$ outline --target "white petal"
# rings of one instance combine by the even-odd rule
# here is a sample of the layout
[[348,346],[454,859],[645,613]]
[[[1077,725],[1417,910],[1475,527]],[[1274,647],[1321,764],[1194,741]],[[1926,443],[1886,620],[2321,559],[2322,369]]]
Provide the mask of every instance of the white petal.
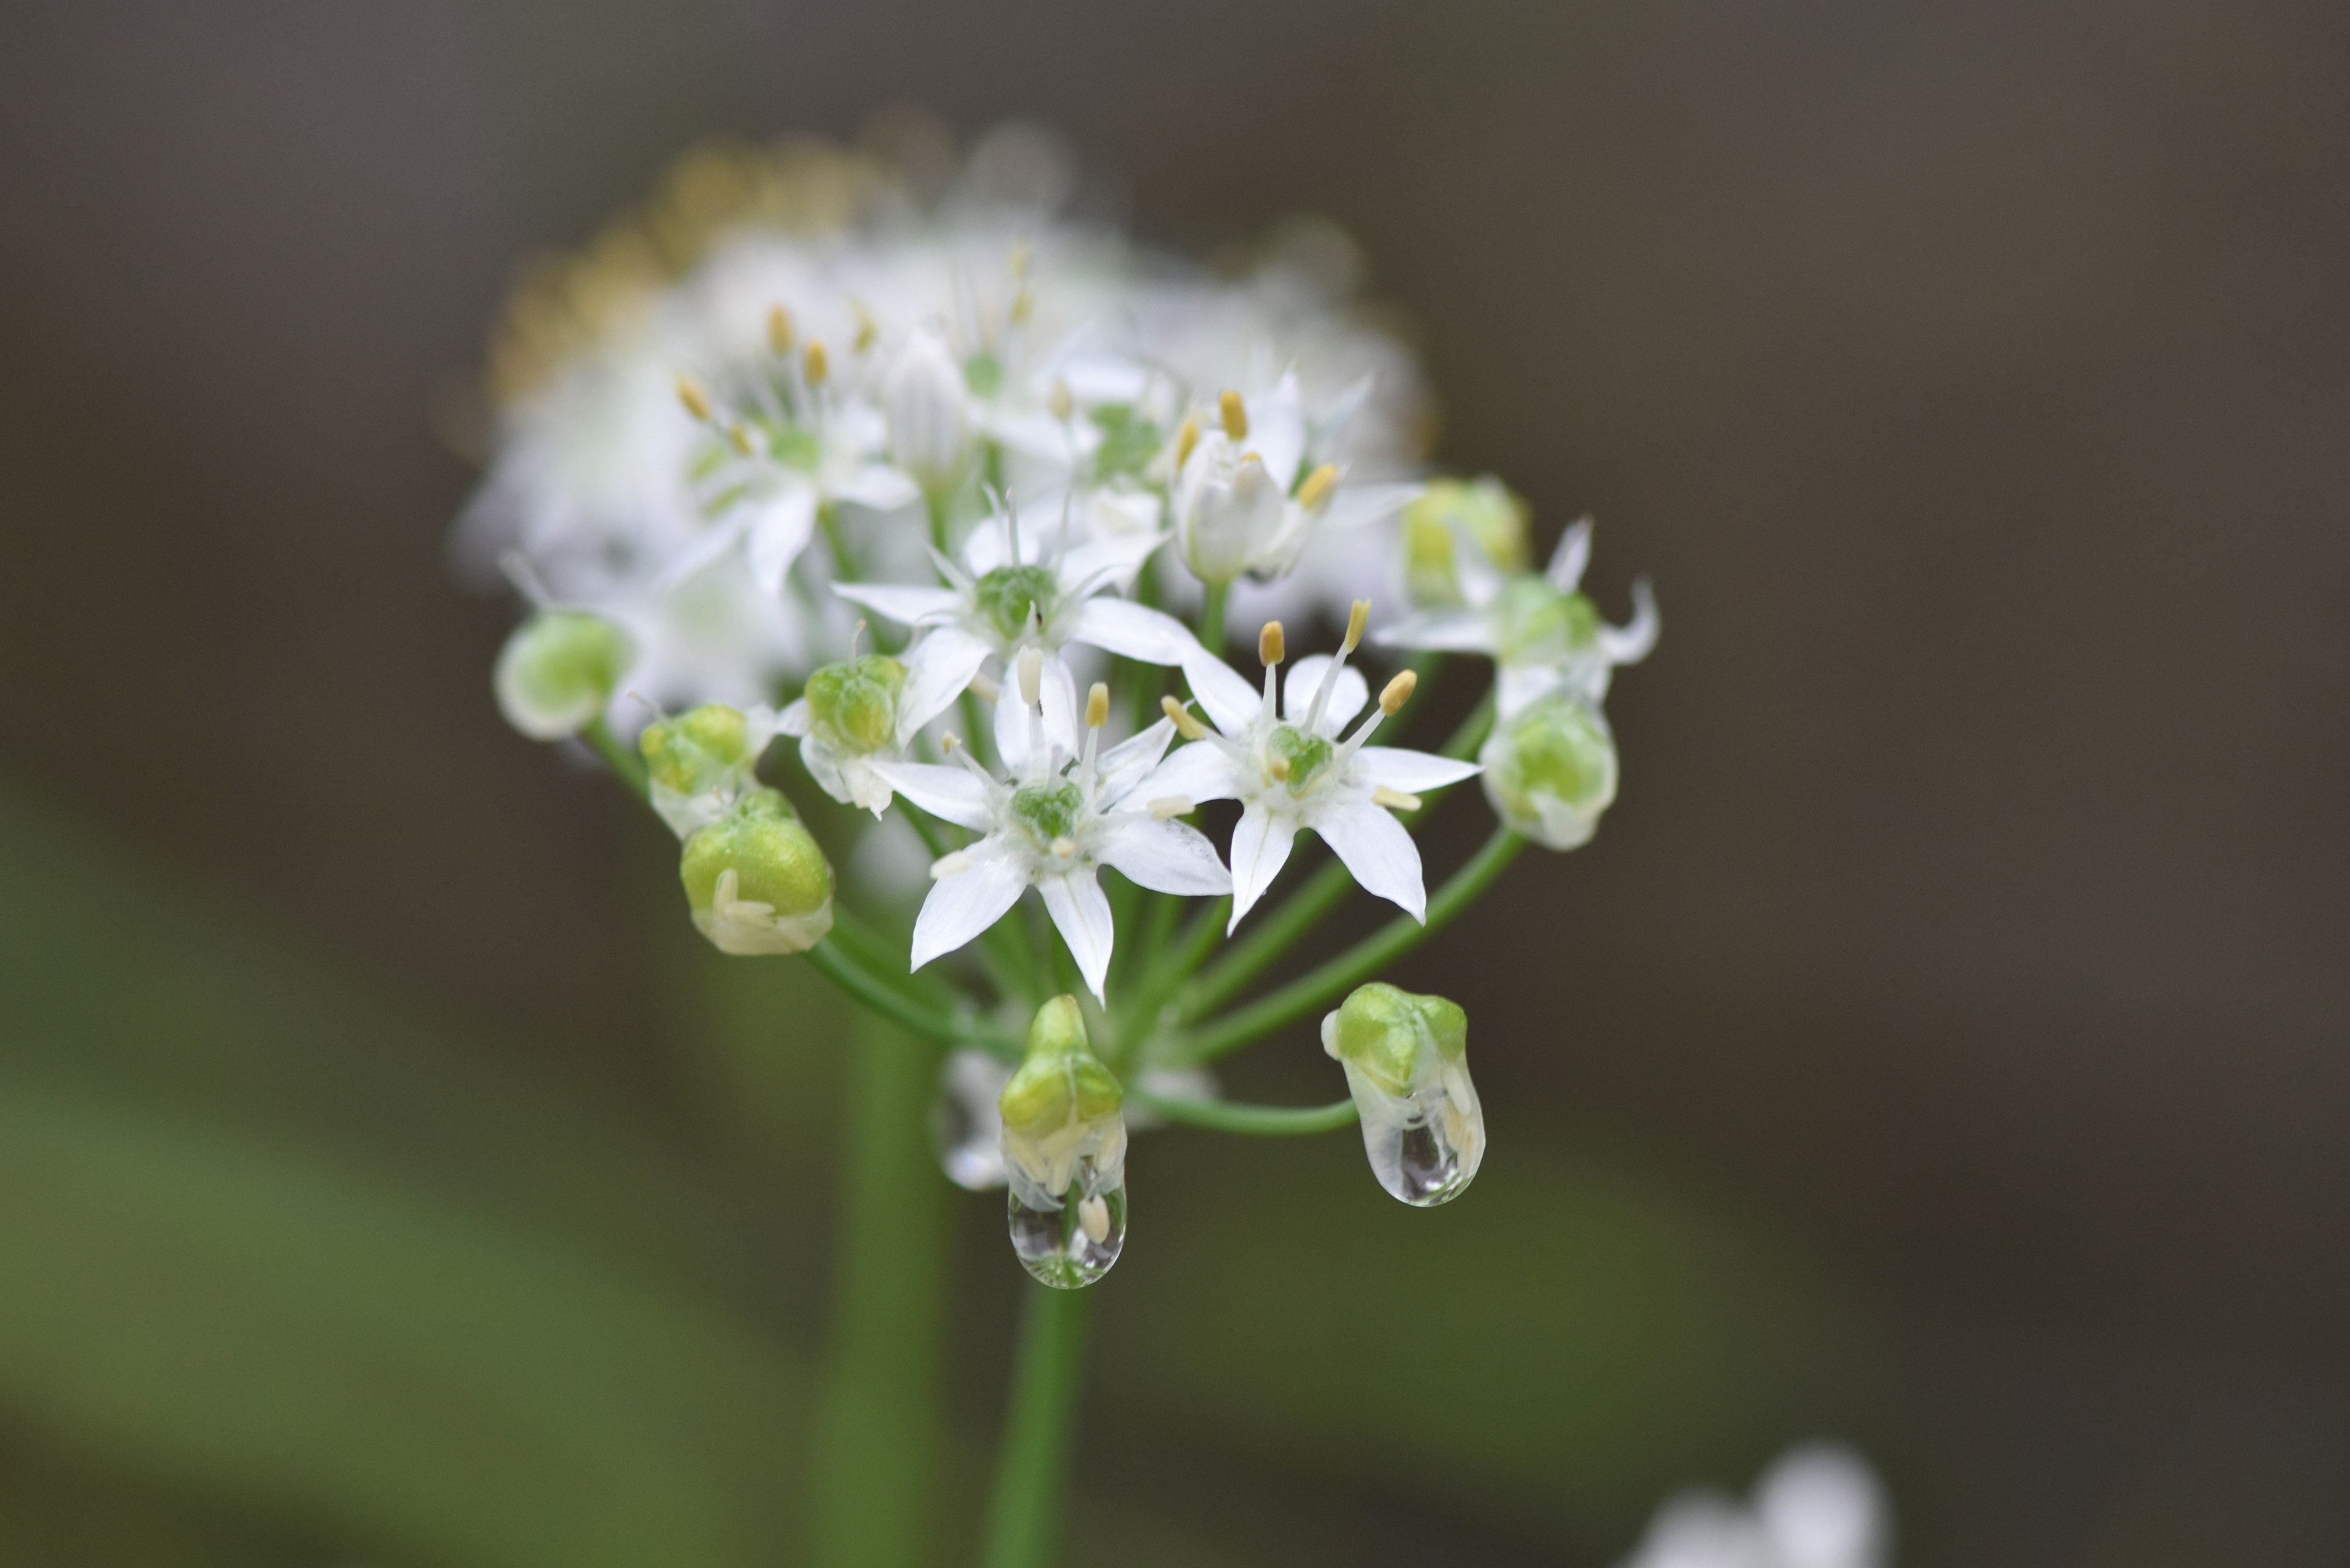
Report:
[[1143,662],[1165,666],[1180,665],[1199,644],[1189,629],[1170,615],[1125,599],[1099,597],[1087,599],[1066,624],[1064,638]]
[[917,971],[936,957],[960,948],[993,926],[1016,902],[1025,884],[1025,877],[1008,856],[999,853],[974,853],[970,869],[935,880],[918,917],[911,941],[910,968]]
[[813,535],[816,513],[816,497],[813,488],[804,483],[791,483],[754,504],[748,525],[749,562],[754,579],[764,593],[773,596],[781,592],[785,576]]
[[[998,512],[973,524],[961,550],[961,562],[975,578],[1012,562],[1006,526],[1008,514]],[[1035,557],[1040,543],[1034,530],[1035,514],[1032,507],[1021,506],[1018,518],[1022,558],[1031,561]]]
[[1099,439],[1090,421],[1064,423],[1043,411],[1004,414],[987,421],[987,431],[1003,448],[1061,468],[1074,466]]
[[932,815],[971,829],[985,829],[994,826],[987,788],[969,768],[897,762],[874,761],[869,764],[877,774],[915,805]]
[[1353,775],[1370,788],[1386,787],[1409,794],[1440,787],[1474,776],[1481,771],[1480,765],[1419,751],[1367,745],[1357,750],[1353,763]]
[[1154,531],[1118,535],[1069,547],[1063,556],[1055,574],[1056,584],[1064,593],[1074,593],[1107,585],[1122,590],[1168,536]]
[[1184,823],[1138,817],[1115,828],[1100,850],[1100,858],[1138,885],[1156,891],[1186,896],[1217,896],[1232,891],[1232,879],[1206,836]]
[[1362,794],[1333,793],[1317,801],[1309,825],[1338,857],[1364,890],[1391,901],[1424,923],[1426,898],[1420,858],[1411,836],[1391,815]]
[[1038,884],[1047,910],[1068,947],[1088,990],[1098,999],[1104,999],[1104,988],[1114,943],[1114,929],[1109,904],[1091,870],[1080,870],[1043,877]]
[[1158,766],[1176,732],[1171,721],[1163,719],[1098,755],[1097,762],[1102,801],[1105,806],[1115,806]]
[[833,590],[838,597],[869,609],[892,621],[910,626],[935,623],[951,617],[960,608],[961,597],[948,588],[879,584],[836,584]]
[[1263,894],[1280,872],[1291,852],[1297,824],[1285,815],[1277,818],[1261,805],[1248,805],[1233,833],[1231,845],[1231,867],[1234,900],[1228,934]]
[[1373,640],[1383,645],[1437,650],[1492,654],[1498,646],[1491,620],[1482,611],[1469,609],[1444,609],[1419,612],[1375,634]]
[[[1333,656],[1319,654],[1301,658],[1289,669],[1283,685],[1283,712],[1292,723],[1303,724],[1326,670],[1334,661]],[[1363,674],[1350,666],[1341,669],[1321,721],[1320,733],[1334,737],[1368,701],[1368,688]]]
[[832,489],[835,500],[887,513],[910,505],[920,498],[921,492],[914,481],[901,471],[885,464],[871,464],[859,469]]
[[1305,450],[1306,424],[1297,377],[1292,372],[1284,375],[1270,394],[1260,393],[1247,401],[1249,431],[1244,445],[1259,454],[1267,470],[1285,493],[1297,483]]
[[1210,718],[1223,733],[1236,737],[1249,732],[1262,710],[1262,691],[1209,650],[1195,646],[1195,651],[1187,652],[1181,662],[1188,683]]
[[1602,627],[1599,635],[1600,645],[1611,664],[1619,665],[1638,662],[1655,648],[1660,630],[1660,620],[1651,585],[1645,577],[1635,581],[1632,590],[1635,607],[1633,620],[1624,627]]
[[806,699],[803,697],[787,705],[778,716],[778,729],[784,734],[795,737],[805,737],[809,733],[811,723],[811,711]]
[[1425,486],[1416,483],[1342,484],[1332,495],[1324,511],[1320,524],[1326,529],[1344,531],[1384,522],[1424,493]]
[[1497,721],[1506,723],[1540,699],[1574,685],[1569,670],[1551,665],[1503,665],[1497,669],[1495,686]]
[[[1057,748],[1064,759],[1076,752],[1076,699],[1074,677],[1065,662],[1055,656],[1043,659],[1039,691],[1043,711],[1042,732],[1048,746]],[[1020,700],[1016,670],[1008,671],[995,707],[994,736],[998,755],[1006,772],[1016,780],[1027,770],[1032,756],[1029,737],[1030,711]]]
[[747,514],[739,508],[726,518],[708,527],[697,537],[666,562],[653,585],[657,590],[668,590],[708,567],[733,549],[747,526]]
[[939,627],[929,631],[902,659],[907,668],[907,682],[900,698],[898,733],[900,745],[957,700],[979,670],[991,651],[987,643],[957,627]]
[[1182,798],[1197,803],[1238,797],[1241,784],[1240,763],[1219,745],[1204,740],[1188,744],[1172,753],[1142,780],[1126,791],[1120,799],[1144,806],[1161,798]]
[[1571,593],[1577,588],[1587,565],[1591,551],[1593,524],[1588,517],[1576,521],[1565,531],[1545,569],[1545,575],[1552,585],[1563,593]]

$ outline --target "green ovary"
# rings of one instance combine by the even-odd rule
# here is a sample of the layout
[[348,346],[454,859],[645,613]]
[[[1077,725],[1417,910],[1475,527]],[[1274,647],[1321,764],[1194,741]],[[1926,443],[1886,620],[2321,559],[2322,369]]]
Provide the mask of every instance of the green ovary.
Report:
[[1016,566],[997,568],[985,574],[975,587],[976,607],[1006,641],[1017,640],[1024,632],[1032,611],[1048,620],[1057,598],[1057,587],[1052,571],[1037,566]]
[[806,690],[812,731],[838,751],[861,755],[887,748],[893,741],[898,703],[906,681],[906,668],[897,659],[882,655],[870,655],[820,668],[810,676]]
[[1539,576],[1519,576],[1505,587],[1494,606],[1499,657],[1503,662],[1515,664],[1556,662],[1595,644],[1600,623],[1596,607],[1581,593],[1562,593]]
[[1277,758],[1288,764],[1286,786],[1293,797],[1304,794],[1332,761],[1336,752],[1331,742],[1292,725],[1278,726],[1265,742],[1268,766]]
[[1056,839],[1073,838],[1084,799],[1076,784],[1064,783],[1056,786],[1036,785],[1020,789],[1014,796],[1012,807],[1039,849],[1048,849]]

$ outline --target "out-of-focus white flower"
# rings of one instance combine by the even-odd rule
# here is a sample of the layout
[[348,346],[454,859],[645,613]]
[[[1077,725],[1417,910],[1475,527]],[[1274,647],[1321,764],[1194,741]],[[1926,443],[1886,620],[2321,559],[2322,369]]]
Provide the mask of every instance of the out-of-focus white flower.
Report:
[[1143,786],[1141,796],[1185,813],[1201,802],[1237,798],[1244,806],[1230,846],[1234,900],[1230,925],[1234,928],[1279,874],[1301,829],[1318,834],[1364,888],[1424,920],[1426,896],[1418,848],[1391,812],[1418,807],[1417,792],[1456,783],[1478,773],[1478,765],[1406,749],[1366,745],[1367,739],[1409,696],[1415,678],[1408,671],[1388,683],[1373,712],[1347,737],[1340,732],[1368,700],[1367,684],[1344,662],[1362,639],[1368,601],[1357,601],[1339,656],[1301,659],[1282,684],[1276,675],[1286,650],[1280,623],[1267,623],[1259,642],[1264,674],[1262,695],[1222,661],[1201,650],[1184,661],[1187,680],[1216,728],[1212,732],[1185,712],[1176,719],[1191,742],[1171,753]]
[[935,495],[946,493],[961,482],[972,452],[973,430],[964,374],[938,330],[926,327],[917,329],[901,347],[882,384],[882,407],[887,421],[889,450],[893,461]]
[[1638,1548],[1620,1568],[1887,1568],[1891,1559],[1892,1512],[1883,1485],[1864,1459],[1842,1444],[1820,1443],[1795,1449],[1776,1461],[1757,1482],[1750,1502],[1703,1490],[1679,1494],[1660,1508]]

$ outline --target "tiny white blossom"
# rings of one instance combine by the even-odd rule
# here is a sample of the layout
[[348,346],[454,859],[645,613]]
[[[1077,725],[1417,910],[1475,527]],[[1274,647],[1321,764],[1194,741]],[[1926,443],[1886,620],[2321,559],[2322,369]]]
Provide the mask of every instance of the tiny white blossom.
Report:
[[1236,798],[1244,807],[1229,850],[1235,898],[1230,925],[1235,927],[1279,873],[1301,828],[1318,834],[1364,888],[1424,920],[1426,898],[1420,858],[1409,835],[1390,813],[1417,805],[1416,794],[1477,774],[1479,765],[1411,750],[1366,745],[1374,730],[1408,698],[1413,681],[1408,672],[1389,683],[1378,704],[1352,734],[1341,739],[1342,729],[1368,701],[1367,684],[1344,662],[1361,637],[1368,602],[1359,600],[1339,657],[1314,656],[1296,661],[1284,684],[1275,679],[1284,651],[1279,623],[1269,623],[1260,645],[1266,665],[1261,698],[1240,675],[1204,649],[1184,661],[1185,677],[1216,728],[1212,732],[1186,715],[1192,742],[1167,757],[1139,792],[1144,797],[1191,803]]
[[919,809],[983,835],[975,843],[943,857],[931,868],[935,883],[916,921],[910,960],[914,969],[962,946],[994,924],[1031,885],[1037,888],[1090,991],[1102,998],[1114,940],[1109,904],[1097,879],[1097,867],[1107,864],[1144,888],[1186,896],[1212,896],[1230,891],[1231,878],[1203,834],[1151,808],[1138,790],[1164,754],[1176,726],[1164,720],[1104,753],[1097,748],[1107,706],[1106,688],[1097,684],[1087,698],[1084,740],[1079,743],[1073,691],[1045,677],[1066,668],[1031,648],[1018,660],[1019,699],[1007,691],[998,703],[997,744],[1010,777],[1000,781],[983,769],[965,747],[956,749],[961,767],[899,763],[873,764],[884,780]]

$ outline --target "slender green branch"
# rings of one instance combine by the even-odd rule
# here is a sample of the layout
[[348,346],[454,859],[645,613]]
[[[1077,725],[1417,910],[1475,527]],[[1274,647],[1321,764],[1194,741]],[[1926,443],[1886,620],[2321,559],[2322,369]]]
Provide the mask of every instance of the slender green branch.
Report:
[[906,969],[909,956],[903,943],[891,940],[836,898],[832,934],[864,968],[920,1003],[950,1014],[968,999],[951,983],[933,971],[910,971]]
[[1148,1037],[1159,1024],[1160,1016],[1170,998],[1222,938],[1232,903],[1228,896],[1201,906],[1191,918],[1174,951],[1147,972],[1124,1012],[1119,1049]]
[[1225,622],[1229,584],[1210,584],[1205,586],[1200,633],[1200,640],[1209,652],[1219,658],[1222,657],[1225,642]]
[[1007,1048],[1003,1032],[973,1021],[960,1021],[944,1016],[903,993],[851,956],[846,946],[829,936],[805,952],[808,961],[841,990],[873,1011],[929,1039],[950,1044],[974,1044],[1001,1052]]
[[1010,1401],[985,1529],[981,1561],[983,1568],[1049,1568],[1057,1550],[1061,1507],[1073,1435],[1091,1292],[1029,1286]]
[[1210,1061],[1296,1020],[1378,973],[1382,968],[1448,923],[1504,870],[1526,844],[1523,836],[1500,826],[1472,858],[1458,870],[1429,901],[1425,925],[1401,916],[1345,951],[1255,1001],[1203,1026],[1180,1044],[1168,1058],[1171,1064],[1190,1064]]
[[1136,1086],[1125,1091],[1128,1102],[1144,1108],[1167,1122],[1226,1133],[1263,1136],[1314,1135],[1352,1125],[1358,1120],[1358,1109],[1352,1099],[1314,1107],[1279,1107],[1163,1096]]
[[599,715],[581,732],[581,737],[602,759],[619,780],[640,799],[649,800],[649,784],[645,765],[641,758],[613,733],[605,719]]

